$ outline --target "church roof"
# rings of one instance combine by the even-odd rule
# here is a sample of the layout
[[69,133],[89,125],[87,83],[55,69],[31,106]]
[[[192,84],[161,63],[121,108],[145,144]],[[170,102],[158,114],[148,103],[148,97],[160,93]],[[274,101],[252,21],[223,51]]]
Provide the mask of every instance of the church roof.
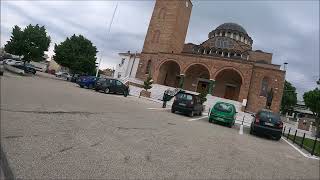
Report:
[[215,29],[218,30],[232,30],[237,31],[242,33],[247,34],[246,30],[241,26],[235,23],[225,23],[223,24],[222,24]]

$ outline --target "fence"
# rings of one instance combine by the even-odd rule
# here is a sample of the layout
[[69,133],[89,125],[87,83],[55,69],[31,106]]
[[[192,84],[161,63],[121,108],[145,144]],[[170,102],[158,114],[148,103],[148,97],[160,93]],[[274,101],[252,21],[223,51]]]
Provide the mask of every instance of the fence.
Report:
[[[317,137],[313,137],[315,138],[308,136],[306,138],[306,134],[305,132],[303,133],[299,132],[296,128],[294,131],[294,129],[290,127],[287,129],[286,129],[286,125],[283,130],[283,137],[287,139],[292,141],[295,145],[296,144],[307,151],[313,155],[320,156],[320,143]],[[287,130],[287,133],[286,131]]]

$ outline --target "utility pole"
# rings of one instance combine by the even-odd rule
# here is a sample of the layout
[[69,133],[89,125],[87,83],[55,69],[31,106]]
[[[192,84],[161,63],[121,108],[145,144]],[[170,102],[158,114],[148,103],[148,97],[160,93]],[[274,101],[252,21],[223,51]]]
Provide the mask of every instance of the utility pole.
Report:
[[[118,7],[118,3],[117,3],[112,16],[108,29],[107,38],[105,39],[108,39],[108,35],[110,34],[111,28],[114,18],[116,11]],[[96,77],[98,77],[98,74],[100,67],[102,59],[102,53],[103,55],[102,51],[101,51],[99,63],[96,71]]]

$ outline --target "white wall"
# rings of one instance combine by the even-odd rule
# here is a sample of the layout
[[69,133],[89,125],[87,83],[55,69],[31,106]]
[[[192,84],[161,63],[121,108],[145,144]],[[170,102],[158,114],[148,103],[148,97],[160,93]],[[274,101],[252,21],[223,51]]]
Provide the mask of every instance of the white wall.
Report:
[[[134,58],[134,56],[126,55],[120,55],[120,59],[119,64],[117,64],[114,75],[114,78],[118,78],[118,74],[121,74],[121,77],[119,78],[124,78],[129,76],[133,78],[135,78],[136,75],[139,62],[140,59],[138,58]],[[125,59],[124,63],[121,65],[122,60],[123,58]],[[130,71],[131,71],[131,75],[130,75]]]

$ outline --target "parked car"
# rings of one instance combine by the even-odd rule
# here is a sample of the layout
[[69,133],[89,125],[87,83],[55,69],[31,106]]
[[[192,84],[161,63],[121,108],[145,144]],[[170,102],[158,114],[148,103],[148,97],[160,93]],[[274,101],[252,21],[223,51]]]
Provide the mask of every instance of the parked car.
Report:
[[279,114],[275,113],[270,110],[265,109],[261,109],[257,114],[253,115],[252,114],[253,119],[250,129],[250,134],[259,134],[266,135],[275,139],[278,140],[281,138],[283,127],[283,123],[281,119]]
[[209,122],[212,123],[221,122],[227,124],[227,126],[231,128],[234,125],[236,117],[236,109],[234,105],[229,103],[223,102],[218,102],[211,108],[209,116]]
[[21,66],[20,64],[10,65],[12,66],[19,69],[24,70],[25,73],[34,74],[36,74],[36,70],[33,65],[27,63],[24,65],[22,64]]
[[77,83],[77,82],[81,76],[79,74],[76,74],[72,75],[72,76],[70,81],[76,83]]
[[65,72],[57,72],[56,75],[57,76],[55,77],[62,78],[68,81],[71,80],[71,76],[72,77],[69,73]]
[[122,94],[126,97],[129,93],[129,87],[124,84],[120,81],[115,79],[109,78],[102,78],[98,80],[97,79],[95,86],[95,90],[98,91],[102,91],[108,94],[109,93]]
[[78,78],[77,83],[81,88],[86,87],[90,89],[92,89],[95,85],[97,78],[98,77],[92,76],[82,76]]
[[187,114],[191,117],[192,117],[196,114],[201,116],[204,108],[203,109],[203,105],[201,102],[200,97],[198,93],[194,93],[190,92],[181,91],[175,95],[175,98],[171,108],[171,112],[174,113],[177,111],[183,113]]
[[0,60],[0,75],[1,77],[4,73],[4,61],[2,60]]
[[12,59],[8,59],[4,60],[4,63],[8,65],[21,65],[25,64],[21,61]]

